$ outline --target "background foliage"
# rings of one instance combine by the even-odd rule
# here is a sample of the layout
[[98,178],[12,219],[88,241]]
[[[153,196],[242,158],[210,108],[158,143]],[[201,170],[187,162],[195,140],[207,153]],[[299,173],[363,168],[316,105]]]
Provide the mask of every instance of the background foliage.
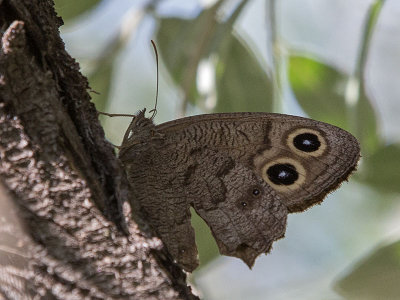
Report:
[[[56,9],[66,23],[62,30],[63,37],[70,51],[80,62],[93,90],[93,100],[99,110],[131,114],[144,107],[153,108],[156,72],[150,39],[157,43],[161,61],[160,95],[157,121],[162,122],[178,116],[208,112],[257,111],[289,113],[306,116],[336,125],[353,133],[360,140],[363,158],[356,175],[322,204],[302,214],[290,216],[286,238],[276,243],[272,253],[257,260],[254,270],[250,271],[235,258],[220,258],[208,229],[197,216],[193,216],[202,267],[192,277],[205,299],[294,299],[396,299],[400,293],[400,125],[398,120],[400,88],[397,82],[400,70],[400,3],[395,1],[351,0],[330,1],[326,0],[300,0],[186,1],[171,0],[157,1],[76,1],[56,0]],[[111,142],[119,143],[129,120],[103,120]]]

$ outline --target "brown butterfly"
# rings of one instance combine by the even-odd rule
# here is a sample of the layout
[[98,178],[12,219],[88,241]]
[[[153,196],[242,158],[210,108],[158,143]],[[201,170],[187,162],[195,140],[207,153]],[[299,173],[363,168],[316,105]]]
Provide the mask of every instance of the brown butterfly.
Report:
[[355,168],[360,156],[359,143],[351,134],[335,126],[304,118],[281,114],[263,113],[235,113],[200,115],[176,120],[155,126],[151,118],[146,118],[144,109],[132,121],[124,137],[119,156],[125,166],[127,175],[133,190],[132,198],[139,203],[140,208],[179,265],[191,273],[198,265],[197,251],[193,229],[190,222],[191,205],[210,227],[222,255],[239,257],[251,268],[258,255],[269,252],[274,241],[285,235],[287,213],[303,211],[309,207],[322,201],[326,194],[338,187]]

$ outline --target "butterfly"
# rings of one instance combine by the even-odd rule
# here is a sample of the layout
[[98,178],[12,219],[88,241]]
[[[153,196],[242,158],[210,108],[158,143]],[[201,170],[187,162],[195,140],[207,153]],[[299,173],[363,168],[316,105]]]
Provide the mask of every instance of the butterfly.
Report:
[[221,254],[241,258],[250,268],[260,254],[269,252],[274,241],[284,237],[288,213],[300,212],[322,201],[327,194],[337,188],[355,169],[360,156],[360,147],[356,138],[344,130],[329,124],[300,117],[281,114],[263,113],[234,113],[210,114],[188,117],[157,125],[153,121],[153,117],[147,118],[143,109],[134,117],[127,130],[120,148],[119,157],[124,165],[132,190],[132,199],[138,204],[142,213],[160,237],[178,264],[187,271],[191,272],[199,265],[194,231],[190,222],[190,206],[194,209],[209,226],[216,241]]

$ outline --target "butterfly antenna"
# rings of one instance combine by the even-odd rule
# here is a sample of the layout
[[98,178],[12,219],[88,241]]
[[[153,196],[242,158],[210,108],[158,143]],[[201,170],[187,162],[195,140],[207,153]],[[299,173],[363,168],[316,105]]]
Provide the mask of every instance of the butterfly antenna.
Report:
[[98,114],[104,115],[110,117],[130,117],[134,118],[137,116],[133,114],[117,114],[102,112],[97,110]]
[[157,112],[158,91],[159,87],[159,70],[158,55],[157,48],[153,40],[151,40],[152,45],[155,53],[156,59],[156,74],[156,92],[155,105],[153,109],[148,112],[153,112],[151,119],[152,119],[156,116]]

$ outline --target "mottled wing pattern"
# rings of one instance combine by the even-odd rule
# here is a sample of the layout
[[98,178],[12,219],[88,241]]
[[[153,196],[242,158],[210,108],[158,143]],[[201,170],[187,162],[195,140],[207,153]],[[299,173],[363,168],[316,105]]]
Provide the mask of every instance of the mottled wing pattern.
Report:
[[192,155],[192,165],[185,177],[185,188],[186,198],[196,211],[205,221],[209,225],[219,247],[221,254],[238,257],[251,267],[256,257],[262,253],[268,253],[274,241],[284,236],[286,226],[287,210],[273,189],[254,173],[254,171],[226,155],[205,148]]
[[359,145],[355,138],[345,131],[334,126],[303,118],[285,115],[258,113],[215,114],[190,117],[173,121],[156,126],[141,113],[131,123],[121,148],[120,157],[126,166],[128,176],[134,191],[133,197],[137,201],[177,262],[187,270],[192,271],[198,264],[194,233],[190,223],[190,204],[210,227],[222,254],[239,257],[251,267],[258,255],[269,251],[273,242],[285,234],[287,212],[301,211],[322,200],[327,193],[337,187],[355,169],[359,156]]
[[149,222],[160,237],[170,253],[184,269],[191,272],[197,267],[198,263],[194,232],[190,222],[190,206],[184,195],[182,183],[184,166],[179,166],[175,158],[177,153],[167,153],[164,146],[165,142],[163,136],[155,132],[155,127],[151,120],[144,117],[144,110],[132,121],[130,128],[133,134],[128,133],[121,147],[119,156],[124,165],[133,192],[131,198],[140,208],[141,212]]
[[246,165],[250,168],[278,193],[290,212],[301,211],[323,200],[326,194],[335,189],[355,169],[360,156],[360,150],[358,141],[346,131],[332,125],[300,117],[279,114],[257,113],[233,113],[231,114],[215,114],[190,117],[162,124],[157,127],[159,131],[164,133],[172,139],[179,140],[191,147],[205,147],[221,152]]

